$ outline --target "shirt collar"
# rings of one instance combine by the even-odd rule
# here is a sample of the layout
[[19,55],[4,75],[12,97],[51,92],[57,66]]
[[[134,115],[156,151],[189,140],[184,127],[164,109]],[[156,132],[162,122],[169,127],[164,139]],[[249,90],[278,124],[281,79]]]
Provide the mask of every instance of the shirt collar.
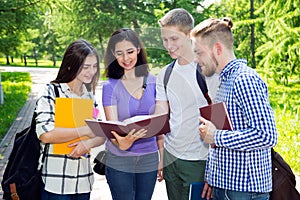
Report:
[[239,68],[239,66],[243,65],[244,63],[246,66],[247,62],[245,59],[235,59],[231,61],[224,67],[225,68],[221,71],[220,76],[220,80],[223,81],[227,80],[230,75]]
[[68,84],[66,83],[60,83],[62,90],[64,93],[69,94],[73,97],[77,96],[80,97],[87,97],[87,96],[89,97],[90,95],[88,91],[87,90],[86,86],[83,84],[82,89],[83,89],[82,94],[83,95],[79,96],[72,92]]

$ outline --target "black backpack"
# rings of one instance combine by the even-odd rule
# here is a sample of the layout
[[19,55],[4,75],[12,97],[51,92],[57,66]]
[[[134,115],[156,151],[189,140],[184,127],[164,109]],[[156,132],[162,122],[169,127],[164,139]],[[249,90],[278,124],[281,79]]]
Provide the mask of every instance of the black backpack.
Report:
[[[40,154],[42,150],[41,148],[40,141],[36,134],[36,113],[34,112],[32,120],[31,125],[20,132],[16,134],[12,151],[9,157],[7,165],[4,172],[3,179],[1,183],[3,192],[3,199],[10,200],[37,200],[41,198],[41,187],[42,183],[41,174],[42,166],[38,170],[39,160]],[[45,156],[50,144],[46,144],[43,152],[42,163],[44,162]],[[54,88],[56,97],[59,97],[59,93],[57,88],[54,84]]]
[[270,200],[300,200],[300,195],[296,188],[295,189],[296,183],[295,176],[293,172],[290,167],[278,153],[272,148],[271,152],[272,160],[272,180],[273,186],[272,191],[270,194]]
[[[212,104],[211,98],[209,97],[208,92],[207,84],[206,83],[205,78],[202,74],[201,72],[201,68],[197,65],[196,74],[197,82],[203,94],[206,99],[208,104]],[[166,70],[165,73],[163,83],[164,81],[164,87],[166,92],[166,88],[172,71],[175,64],[176,60],[173,60],[169,65]]]

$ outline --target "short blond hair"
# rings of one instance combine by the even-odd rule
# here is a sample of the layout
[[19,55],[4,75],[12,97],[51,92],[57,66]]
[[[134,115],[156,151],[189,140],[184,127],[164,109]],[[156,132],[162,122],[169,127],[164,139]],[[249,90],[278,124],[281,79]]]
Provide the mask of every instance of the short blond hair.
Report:
[[225,17],[221,19],[217,19],[211,18],[206,20],[198,24],[191,32],[191,36],[194,37],[199,37],[207,39],[208,43],[212,45],[216,42],[220,41],[224,44],[226,48],[231,49],[233,48],[234,37],[231,29],[233,25],[232,19],[228,17]]
[[166,13],[164,17],[161,18],[158,22],[161,27],[176,26],[180,29],[179,30],[187,34],[187,33],[193,29],[194,25],[194,19],[190,13],[186,10],[182,8],[175,8],[177,9],[173,9]]

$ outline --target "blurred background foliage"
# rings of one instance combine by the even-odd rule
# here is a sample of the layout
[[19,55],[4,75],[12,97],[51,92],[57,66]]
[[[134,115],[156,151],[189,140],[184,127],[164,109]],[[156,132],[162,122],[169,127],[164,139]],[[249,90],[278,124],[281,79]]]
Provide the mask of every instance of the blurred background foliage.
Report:
[[288,0],[214,0],[126,0],[34,0],[1,0],[0,7],[0,57],[6,58],[6,65],[13,64],[16,57],[22,58],[22,64],[27,65],[27,58],[36,59],[36,65],[39,65],[38,60],[42,59],[51,60],[53,66],[58,66],[57,62],[61,59],[64,50],[69,43],[78,38],[85,38],[97,47],[101,56],[103,56],[108,38],[115,30],[124,27],[133,28],[139,33],[147,49],[149,60],[154,67],[161,67],[170,60],[162,45],[159,27],[157,21],[170,9],[182,7],[189,11],[194,16],[196,24],[209,17],[220,18],[227,16],[233,18],[236,50],[237,57],[247,58],[250,67],[268,69],[277,84],[288,84],[291,76],[300,77],[299,63],[300,47],[300,1]]

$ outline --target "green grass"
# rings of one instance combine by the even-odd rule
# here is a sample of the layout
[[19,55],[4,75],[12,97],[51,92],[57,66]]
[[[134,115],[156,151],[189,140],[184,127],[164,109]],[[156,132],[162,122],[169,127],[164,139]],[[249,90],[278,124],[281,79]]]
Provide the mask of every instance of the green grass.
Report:
[[29,73],[21,72],[1,72],[2,85],[4,96],[4,104],[0,106],[0,125],[1,123],[0,130],[0,139],[2,139],[8,130],[10,126],[15,119],[17,115],[20,110],[24,105],[27,99],[29,93],[31,89],[31,79]]
[[[60,66],[61,62],[59,59],[56,63],[56,67],[53,66],[53,62],[49,60],[45,59],[41,59],[43,60],[38,60],[38,65],[37,67],[54,68],[58,68]],[[5,66],[25,66],[23,61],[19,58],[14,58],[14,62],[12,63],[10,59],[10,65],[7,65],[6,62],[6,58],[0,58],[0,65]],[[36,64],[34,59],[29,59],[28,57],[27,62],[27,66],[25,67],[36,67]]]
[[300,91],[300,81],[296,77],[292,77],[289,81],[289,84],[286,86],[281,85],[277,85],[273,79],[265,72],[260,72],[263,78],[268,84],[270,103],[274,111],[277,130],[278,134],[278,142],[274,149],[280,154],[291,167],[296,174],[300,175],[300,162],[299,158],[300,142],[300,125],[299,121],[300,115],[300,101],[299,97]]

